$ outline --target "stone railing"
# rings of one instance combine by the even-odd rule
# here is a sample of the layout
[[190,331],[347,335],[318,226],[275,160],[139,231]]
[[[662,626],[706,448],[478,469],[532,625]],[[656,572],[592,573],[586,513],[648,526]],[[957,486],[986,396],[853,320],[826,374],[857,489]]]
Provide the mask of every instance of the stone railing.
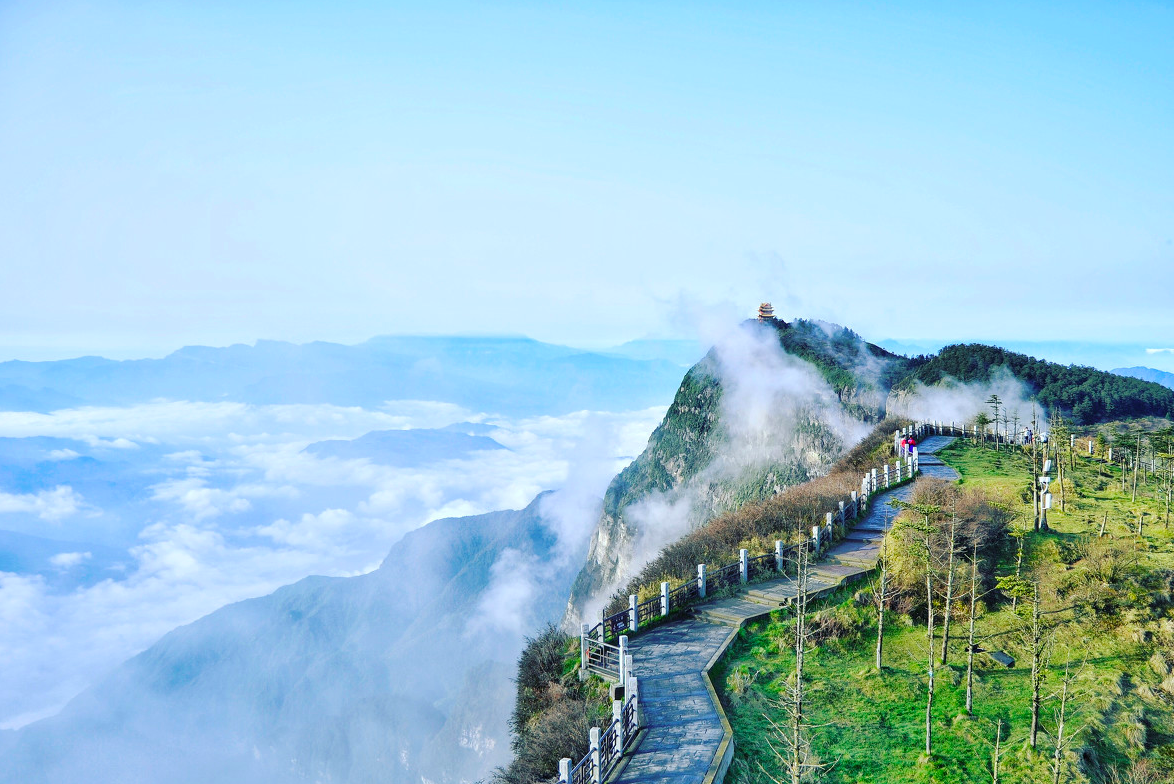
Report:
[[[620,653],[619,664],[619,683],[613,692],[617,697],[612,704],[612,720],[607,728],[592,727],[589,733],[589,752],[576,764],[572,765],[573,759],[565,758],[559,761],[558,776],[560,784],[602,784],[625,753],[634,743],[642,723],[642,714],[639,701],[639,685],[637,677],[631,674],[631,657]],[[626,650],[626,636],[621,636],[618,651]]]
[[787,545],[781,540],[775,540],[773,552],[751,556],[747,549],[741,549],[737,561],[712,569],[705,564],[697,564],[697,576],[671,588],[670,582],[661,582],[659,595],[642,602],[636,594],[630,595],[628,607],[610,615],[604,614],[598,624],[581,624],[581,677],[594,673],[612,681],[620,680],[620,666],[625,660],[627,635],[635,634],[654,621],[660,620],[702,601],[715,591],[744,584],[776,574],[783,574],[800,546],[810,546],[816,556],[826,551],[866,509],[870,495],[911,481],[919,470],[918,448],[900,449],[900,440],[910,437],[917,440],[936,431],[930,424],[913,426],[894,432],[894,440],[900,456],[893,464],[887,463],[862,475],[860,492],[853,491],[848,499],[838,502],[838,509],[826,513],[824,523],[811,528],[809,537],[800,545]]
[[918,447],[901,448],[900,443],[903,438],[918,440],[929,435],[957,435],[958,429],[951,427],[944,430],[940,423],[915,425],[895,432],[893,439],[900,459],[863,474],[860,492],[853,491],[848,500],[839,501],[837,510],[826,512],[824,524],[811,527],[811,537],[796,545],[786,545],[782,540],[775,540],[774,552],[751,556],[747,549],[740,549],[738,561],[709,571],[705,564],[698,564],[696,579],[686,580],[674,588],[662,581],[659,596],[640,603],[638,595],[630,595],[628,608],[602,618],[595,626],[584,623],[581,627],[581,678],[593,673],[613,682],[613,719],[606,729],[596,727],[590,730],[588,754],[576,764],[568,757],[559,761],[559,784],[603,784],[635,739],[643,724],[639,700],[638,678],[631,674],[633,667],[632,655],[628,653],[628,636],[638,632],[654,620],[663,619],[705,599],[709,592],[746,583],[775,574],[785,574],[788,562],[802,548],[808,548],[818,555],[830,547],[837,535],[847,533],[849,525],[865,512],[871,495],[911,481],[919,471]]

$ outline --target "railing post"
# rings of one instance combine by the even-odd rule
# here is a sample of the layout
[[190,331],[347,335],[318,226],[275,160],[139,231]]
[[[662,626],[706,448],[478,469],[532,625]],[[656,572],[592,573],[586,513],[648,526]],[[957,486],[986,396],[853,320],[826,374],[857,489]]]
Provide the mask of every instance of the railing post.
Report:
[[775,540],[775,552],[776,570],[781,573],[784,572],[785,565],[784,556],[784,543],[780,540]]
[[877,477],[877,469],[874,467],[871,471],[871,482],[870,488],[873,492],[878,488]]
[[820,526],[813,526],[811,532],[811,537],[813,541],[814,545],[814,549],[817,554],[820,549]]
[[912,460],[913,468],[913,472],[916,473],[919,469],[919,454],[918,447],[915,446],[913,449]]
[[846,506],[844,501],[839,501],[838,504],[839,513],[838,518],[841,525],[841,531],[846,533],[847,529],[847,522],[848,520],[846,512]]
[[630,686],[625,693],[625,698],[633,700],[635,704],[636,720],[636,728],[638,729],[644,725],[642,707],[639,698],[639,682],[636,676],[630,677]]
[[601,784],[602,779],[600,745],[600,728],[596,727],[591,727],[589,733],[590,753],[592,760],[592,780],[593,784]]
[[825,526],[827,534],[826,538],[826,542],[829,547],[831,545],[834,537],[833,530],[833,512],[827,512],[825,518],[826,526]]
[[670,613],[669,583],[666,581],[661,581],[661,613],[662,617],[666,616]]
[[606,605],[600,609],[599,614],[600,618],[599,629],[599,641],[602,643],[606,641],[606,620],[607,614]]
[[697,568],[698,576],[697,578],[699,598],[706,598],[706,564],[699,564]]
[[618,655],[619,659],[618,663],[619,667],[619,686],[625,686],[627,678],[626,663],[628,644],[628,639],[627,635],[621,635],[618,641],[619,653]]
[[629,627],[632,632],[638,631],[638,606],[639,600],[638,595],[633,594],[629,596]]
[[855,491],[851,491],[851,501],[853,508],[853,518],[859,516],[860,511],[858,503],[858,493]]
[[748,582],[748,549],[742,548],[739,552],[739,565],[740,581],[743,585]]
[[558,764],[558,775],[560,784],[570,784],[570,773],[572,760],[569,758],[561,758]]
[[617,750],[621,755],[626,745],[626,738],[622,712],[623,710],[623,700],[613,700],[612,709],[612,715],[613,721],[617,726]]
[[890,474],[889,465],[886,463],[883,468],[883,476],[884,486],[887,490],[890,486]]

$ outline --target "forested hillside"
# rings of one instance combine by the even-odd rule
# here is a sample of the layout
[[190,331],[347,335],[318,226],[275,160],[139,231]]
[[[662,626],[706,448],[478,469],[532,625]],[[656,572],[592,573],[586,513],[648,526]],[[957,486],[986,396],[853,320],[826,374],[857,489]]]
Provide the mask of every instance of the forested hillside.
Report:
[[909,360],[913,371],[896,387],[907,390],[917,381],[930,385],[953,379],[964,383],[989,381],[1003,367],[1027,385],[1041,406],[1047,410],[1060,409],[1079,424],[1090,424],[1128,417],[1152,416],[1165,417],[1174,415],[1174,391],[1158,384],[1087,367],[1061,365],[996,347],[979,344],[945,346],[937,355]]

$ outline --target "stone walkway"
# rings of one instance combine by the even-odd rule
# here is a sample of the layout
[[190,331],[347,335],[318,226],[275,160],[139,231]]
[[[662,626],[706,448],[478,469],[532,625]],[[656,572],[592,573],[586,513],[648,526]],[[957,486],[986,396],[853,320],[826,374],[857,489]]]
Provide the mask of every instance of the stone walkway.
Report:
[[[796,598],[795,582],[791,577],[755,584],[748,592],[702,605],[692,618],[684,618],[631,638],[629,646],[639,684],[645,727],[640,743],[611,778],[612,784],[713,784],[721,782],[733,756],[733,734],[707,675],[746,621],[767,614]],[[874,495],[866,517],[818,563],[812,565],[809,575],[809,593],[818,596],[834,590],[844,582],[861,578],[876,566],[881,540],[895,512],[886,505],[893,496],[907,501],[912,493],[913,483]],[[918,446],[921,476],[956,480],[957,474],[933,454],[954,439],[947,437],[929,437]]]

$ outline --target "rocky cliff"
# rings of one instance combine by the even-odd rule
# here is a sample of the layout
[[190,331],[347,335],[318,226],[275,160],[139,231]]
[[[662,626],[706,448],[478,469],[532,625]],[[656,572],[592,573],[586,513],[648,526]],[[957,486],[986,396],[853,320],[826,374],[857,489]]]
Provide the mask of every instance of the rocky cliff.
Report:
[[594,620],[612,590],[667,544],[717,514],[763,498],[822,473],[882,415],[889,388],[905,374],[909,361],[866,342],[845,327],[802,319],[791,323],[773,319],[747,322],[718,342],[685,376],[663,421],[653,432],[644,451],[612,481],[607,490],[585,563],[574,582],[563,623],[573,630],[581,620]]

